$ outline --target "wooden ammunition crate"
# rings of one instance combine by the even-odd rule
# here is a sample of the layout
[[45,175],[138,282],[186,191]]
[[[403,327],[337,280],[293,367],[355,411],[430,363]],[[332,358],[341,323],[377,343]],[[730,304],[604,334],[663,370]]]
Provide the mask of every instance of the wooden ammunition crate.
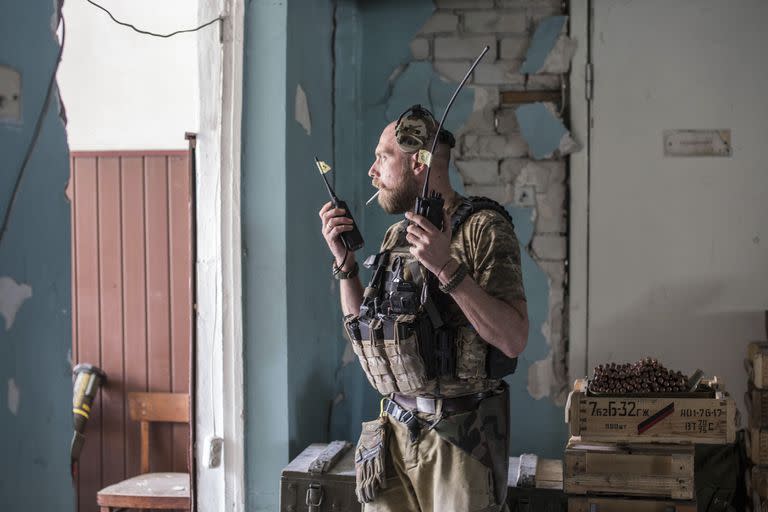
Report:
[[694,498],[694,454],[695,450],[693,445],[646,444],[624,445],[619,446],[606,443],[586,443],[570,442],[566,449],[565,459],[564,489],[567,494],[603,494],[665,498],[680,500],[690,500]]
[[573,391],[569,397],[569,404],[565,410],[571,436],[580,437],[582,441],[597,441],[635,443],[681,443],[722,444],[734,442],[736,434],[736,407],[734,401],[722,393],[718,393],[719,398],[694,398],[658,397],[594,396],[582,391]]
[[749,417],[750,427],[759,428],[768,428],[768,389],[759,389],[750,384],[748,390],[745,395],[745,401],[747,409],[747,416]]
[[751,428],[747,430],[746,445],[747,454],[751,462],[756,465],[768,465],[768,430],[764,430],[755,428]]
[[768,467],[753,466],[750,471],[750,475],[747,480],[748,486],[748,491],[756,494],[763,498],[768,498]]
[[520,478],[520,457],[510,457],[509,464],[507,504],[510,512],[564,512],[567,507],[567,498],[563,490],[563,464],[561,460],[551,459],[538,459],[536,464],[533,485],[528,487],[524,486]]
[[768,389],[768,342],[751,342],[748,346],[748,352],[745,364],[750,380],[757,389]]
[[568,512],[697,512],[697,507],[695,501],[682,502],[678,501],[656,500],[624,498],[619,498],[597,497],[588,496],[586,497],[569,497],[568,502]]

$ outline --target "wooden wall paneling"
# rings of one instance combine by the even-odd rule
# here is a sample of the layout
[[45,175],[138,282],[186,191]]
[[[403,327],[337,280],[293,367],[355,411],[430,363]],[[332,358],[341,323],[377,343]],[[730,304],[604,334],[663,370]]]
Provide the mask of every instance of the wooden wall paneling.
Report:
[[[163,156],[150,156],[145,158],[145,195],[147,274],[147,303],[148,381],[149,391],[162,392],[171,392],[172,361],[171,357],[169,295],[169,236],[167,195],[168,191],[168,179],[167,158]],[[169,467],[164,467],[162,461],[172,461],[172,429],[170,424],[152,426],[150,442],[152,446],[150,465],[153,471],[168,471]]]
[[[123,242],[123,314],[125,318],[124,328],[125,378],[124,385],[126,392],[148,390],[146,294],[146,265],[144,175],[144,158],[141,156],[121,157],[121,218]],[[125,422],[126,451],[125,462],[127,477],[138,475],[140,471],[140,425],[126,417]]]
[[[108,380],[94,406],[86,433],[87,438],[77,481],[78,511],[85,512],[97,511],[95,496],[97,489],[140,473],[140,425],[127,415],[127,393],[148,391],[189,392],[191,339],[193,334],[192,200],[188,153],[176,151],[123,152],[75,152],[71,157],[71,175],[68,193],[72,199],[72,303],[73,363],[86,362],[100,366],[108,374]],[[189,431],[188,425],[153,425],[151,467],[153,471],[188,471]]]
[[[78,251],[76,267],[76,287],[78,298],[77,321],[77,345],[78,362],[90,363],[101,367],[99,290],[98,267],[98,178],[96,158],[85,158],[77,161],[75,171],[75,197],[78,204],[75,220]],[[101,462],[102,458],[101,419],[102,404],[100,395],[94,403],[86,429],[86,440],[80,459],[78,470],[79,477],[80,509],[83,512],[97,511],[95,497],[96,493],[102,486]]]
[[125,403],[123,335],[121,207],[120,186],[120,161],[118,157],[99,157],[98,162],[98,222],[99,244],[98,248],[101,325],[101,367],[107,375],[107,384],[101,390],[102,438],[102,479],[104,485],[110,485],[125,479]]
[[[191,192],[189,156],[168,156],[169,183],[168,190],[169,223],[170,299],[170,312],[172,373],[171,377],[172,391],[176,393],[189,393],[190,362],[189,353],[193,326],[192,303],[192,273]],[[189,425],[173,424],[173,471],[184,472],[189,471],[188,451],[189,439]]]
[[[79,360],[78,353],[78,337],[77,318],[78,314],[77,303],[78,299],[77,288],[77,245],[75,241],[77,238],[77,228],[76,217],[77,205],[74,200],[75,188],[75,161],[74,157],[70,157],[70,175],[67,187],[68,197],[70,201],[70,213],[71,235],[72,239],[71,248],[71,308],[72,330],[72,344],[71,361],[73,366]],[[79,490],[79,475],[75,472],[73,483],[75,489]],[[79,510],[79,492],[75,492],[75,504],[76,510]]]

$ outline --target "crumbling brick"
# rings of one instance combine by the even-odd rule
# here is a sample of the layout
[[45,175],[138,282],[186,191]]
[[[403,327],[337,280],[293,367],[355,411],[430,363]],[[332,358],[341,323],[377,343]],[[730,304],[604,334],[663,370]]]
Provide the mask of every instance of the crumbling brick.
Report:
[[492,35],[479,35],[477,36],[451,37],[436,37],[434,43],[434,55],[436,59],[446,59],[450,60],[463,59],[474,59],[487,44],[490,48],[484,59],[487,62],[496,60],[496,38]]
[[422,27],[419,32],[421,34],[441,33],[448,32],[455,32],[458,27],[458,16],[450,12],[438,10],[432,15]]
[[473,135],[469,134],[464,137],[463,156],[507,158],[510,157],[521,157],[527,155],[528,151],[528,146],[522,136],[516,135],[505,136],[501,135]]
[[499,162],[496,160],[486,160],[474,159],[469,161],[459,160],[455,162],[457,169],[462,177],[465,184],[470,185],[499,185]]
[[433,67],[440,76],[452,82],[460,82],[463,78],[471,63],[470,61],[449,61],[433,60]]
[[493,0],[434,0],[435,4],[438,8],[452,9],[459,8],[489,8],[494,6]]
[[519,32],[524,33],[527,29],[527,18],[525,9],[518,10],[496,10],[468,12],[464,14],[464,30],[467,32],[492,32],[515,33]]
[[529,41],[527,36],[508,36],[510,37],[505,37],[500,40],[500,58],[506,60],[523,60],[529,45]]
[[517,72],[520,64],[519,61],[503,61],[499,60],[494,63],[480,63],[477,67],[474,73],[473,82],[479,85],[499,85],[520,84],[524,84],[524,77]]

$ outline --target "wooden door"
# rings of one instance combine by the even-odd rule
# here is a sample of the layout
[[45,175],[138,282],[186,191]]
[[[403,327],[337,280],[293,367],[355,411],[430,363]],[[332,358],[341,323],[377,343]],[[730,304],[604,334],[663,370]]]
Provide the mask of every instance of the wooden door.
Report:
[[[72,275],[73,363],[90,363],[101,367],[107,375],[107,381],[95,403],[86,431],[86,441],[80,460],[76,485],[79,512],[96,511],[96,493],[99,489],[139,473],[140,446],[139,425],[128,418],[127,393],[132,391],[189,392],[191,339],[193,334],[192,185],[188,151],[123,151],[119,152],[75,152],[71,153]],[[189,425],[156,425],[152,430],[151,471],[188,471]]]

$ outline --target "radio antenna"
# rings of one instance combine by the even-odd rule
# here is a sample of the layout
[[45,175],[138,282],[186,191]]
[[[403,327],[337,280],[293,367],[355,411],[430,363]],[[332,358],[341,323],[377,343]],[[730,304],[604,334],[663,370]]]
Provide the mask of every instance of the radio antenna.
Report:
[[431,148],[427,166],[427,172],[423,189],[422,196],[426,198],[429,192],[429,179],[431,168],[432,157],[434,154],[438,140],[438,136],[441,130],[448,113],[458,94],[461,90],[480,61],[489,50],[489,46],[486,45],[480,54],[475,60],[454,92],[444,111],[436,131]]

